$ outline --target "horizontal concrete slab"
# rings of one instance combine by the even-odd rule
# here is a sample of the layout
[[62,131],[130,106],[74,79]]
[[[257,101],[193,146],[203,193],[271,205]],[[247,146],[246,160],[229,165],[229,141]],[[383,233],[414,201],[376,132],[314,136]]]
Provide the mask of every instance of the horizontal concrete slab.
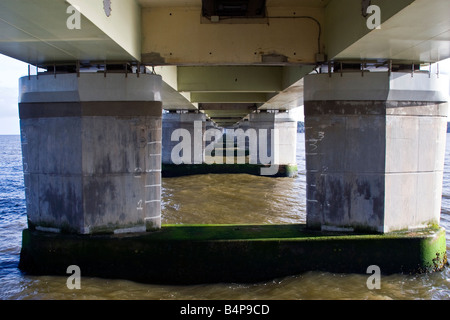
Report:
[[283,67],[251,66],[219,66],[205,67],[195,66],[193,67],[178,67],[178,91],[197,92],[276,92],[282,90],[283,72]]
[[[87,0],[41,0],[37,2],[30,0],[3,0],[0,4],[0,52],[13,58],[33,64],[89,60],[94,61],[139,61],[141,57],[141,11],[139,6],[134,0],[121,0],[113,4],[114,13],[108,18],[104,12],[102,2]],[[79,27],[73,29],[69,28],[76,18],[74,9],[70,8],[71,4],[78,7],[80,11]]]
[[267,101],[269,97],[267,96],[270,94],[263,92],[191,92],[191,102],[194,103],[263,103]]

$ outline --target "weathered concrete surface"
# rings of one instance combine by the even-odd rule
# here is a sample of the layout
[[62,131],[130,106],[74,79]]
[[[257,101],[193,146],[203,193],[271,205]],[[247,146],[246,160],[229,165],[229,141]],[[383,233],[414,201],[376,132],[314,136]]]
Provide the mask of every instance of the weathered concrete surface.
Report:
[[161,141],[161,118],[162,106],[159,95],[161,78],[153,75],[141,75],[138,79],[135,75],[109,74],[105,77],[101,74],[68,74],[56,76],[48,75],[21,79],[21,99],[19,104],[27,211],[29,227],[44,231],[78,233],[82,234],[144,231],[160,227]]
[[447,91],[442,91],[449,86],[444,75],[440,79],[426,74],[404,74],[370,73],[363,76],[359,73],[345,73],[341,76],[337,74],[308,76],[305,80],[305,87],[308,94],[305,103],[305,138],[307,177],[307,223],[310,228],[326,230],[364,230],[382,232],[422,228],[439,224],[442,187],[444,152],[446,140]]
[[[252,173],[259,168],[259,174],[274,176],[292,176],[294,168],[296,168],[296,138],[297,122],[287,113],[269,113],[264,112],[250,114],[249,121],[242,122],[242,126],[227,130],[223,136],[223,130],[212,125],[206,126],[205,115],[201,113],[164,113],[163,118],[162,158],[165,170],[168,176],[172,176],[188,174],[215,173],[221,173],[239,172]],[[269,174],[263,174],[267,168]]]
[[[206,126],[206,116],[202,113],[163,113],[162,132],[162,163],[167,164],[181,164],[177,159],[183,159],[183,164],[200,164],[204,162],[204,155],[205,143],[203,138]],[[178,150],[177,146],[186,146],[186,148],[181,148]],[[187,142],[183,140],[187,138]]]
[[96,235],[90,236],[53,234],[27,230],[23,231],[23,243],[19,268],[28,274],[37,275],[56,275],[67,276],[66,271],[69,265],[79,265],[83,277],[119,278],[148,283],[181,284],[191,284],[217,282],[256,282],[313,271],[367,274],[367,268],[372,265],[378,265],[382,274],[431,272],[442,270],[447,263],[445,236],[445,230],[440,228],[414,232],[391,233],[387,235],[361,235],[311,231],[304,225],[287,225],[169,225],[156,232],[133,235]]
[[[272,113],[262,112],[260,113],[253,113],[249,115],[248,128],[256,131],[258,138],[258,149],[256,163],[259,164],[267,164],[268,158],[272,164],[285,165],[291,165],[296,164],[296,158],[297,124],[296,120],[288,113],[283,112],[277,113]],[[267,137],[266,144],[262,143],[264,142],[261,138],[265,136]],[[250,157],[252,157],[252,153],[250,153]]]

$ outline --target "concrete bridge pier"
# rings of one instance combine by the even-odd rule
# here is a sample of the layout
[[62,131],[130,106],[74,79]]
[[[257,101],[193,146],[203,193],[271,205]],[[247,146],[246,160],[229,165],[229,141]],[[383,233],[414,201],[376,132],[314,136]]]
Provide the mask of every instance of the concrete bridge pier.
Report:
[[263,112],[249,114],[249,121],[242,121],[238,126],[224,130],[211,124],[203,113],[190,112],[186,113],[169,112],[163,114],[162,129],[162,154],[163,176],[175,176],[192,174],[215,173],[245,173],[269,176],[292,176],[297,172],[296,159],[296,136],[297,122],[286,112]]
[[203,152],[205,147],[205,143],[203,138],[206,127],[206,116],[202,113],[192,112],[180,113],[171,111],[163,114],[162,129],[162,163],[170,165],[174,164],[177,165],[184,164],[188,165],[195,164],[204,164],[204,156]]
[[27,210],[30,230],[82,234],[144,232],[161,226],[161,128],[162,106],[160,94],[162,81],[160,76],[147,74],[123,74],[83,73],[41,75],[20,78],[20,98],[19,105]]
[[322,230],[387,232],[439,226],[445,149],[446,141],[448,80],[445,76],[425,73],[376,72],[366,73],[354,73],[309,75],[305,79],[305,137],[307,180],[307,224],[309,228]]
[[250,163],[255,163],[265,165],[275,165],[278,167],[275,173],[271,172],[273,170],[268,170],[266,175],[281,175],[292,176],[297,172],[296,157],[297,129],[297,121],[287,112],[265,112],[253,113],[249,115],[248,130],[255,130],[257,137],[257,152],[252,150],[252,144],[249,145],[249,151]]
[[206,119],[205,126],[205,131],[211,129],[218,129],[217,125],[212,121],[210,119]]

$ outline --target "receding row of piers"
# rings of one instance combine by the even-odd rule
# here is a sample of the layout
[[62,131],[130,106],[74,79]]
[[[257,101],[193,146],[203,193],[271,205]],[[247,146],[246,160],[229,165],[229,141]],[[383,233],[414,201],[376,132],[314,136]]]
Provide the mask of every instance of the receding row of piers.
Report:
[[[28,219],[30,228],[43,231],[82,234],[144,232],[161,228],[161,178],[165,167],[181,165],[220,165],[227,164],[260,166],[262,175],[277,175],[281,167],[296,166],[297,121],[287,112],[254,112],[231,128],[219,128],[201,112],[164,112],[161,97],[162,78],[154,74],[131,74],[126,77],[120,74],[82,73],[78,74],[41,75],[21,78],[19,104]],[[307,183],[307,228],[321,230],[386,232],[439,225],[446,130],[448,83],[444,76],[395,72],[355,72],[338,75],[320,74],[305,76],[305,127]]]
[[[29,227],[42,231],[86,234],[105,233],[132,233],[152,230],[161,228],[161,178],[164,165],[168,171],[174,165],[203,165],[197,172],[207,172],[211,164],[218,173],[221,164],[246,165],[257,165],[263,175],[277,175],[280,167],[295,166],[296,136],[297,123],[286,113],[256,113],[224,135],[224,130],[207,121],[204,113],[163,112],[161,97],[162,78],[154,74],[129,75],[126,79],[120,74],[80,73],[69,74],[32,76],[21,78],[20,109],[23,158]],[[235,130],[243,133],[243,140],[233,134]],[[236,155],[242,153],[240,161]]]

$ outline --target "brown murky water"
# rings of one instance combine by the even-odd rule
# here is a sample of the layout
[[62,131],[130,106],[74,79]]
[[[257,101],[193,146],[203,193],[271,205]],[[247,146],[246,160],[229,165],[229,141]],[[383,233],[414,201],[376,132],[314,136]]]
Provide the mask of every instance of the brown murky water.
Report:
[[[17,203],[1,203],[3,209],[0,222],[0,299],[215,299],[285,300],[298,299],[450,299],[450,267],[439,273],[416,275],[400,275],[382,276],[380,290],[368,290],[366,282],[370,275],[338,274],[319,272],[311,272],[261,283],[251,284],[230,284],[226,283],[188,286],[170,286],[142,284],[129,281],[89,278],[81,277],[81,290],[69,290],[66,285],[66,277],[34,277],[21,274],[17,267],[21,243],[21,230],[26,227],[26,216],[24,205],[21,177],[21,163],[12,164],[16,177],[10,173],[0,172],[2,178],[0,188],[7,184],[6,180],[16,179]],[[258,177],[247,175],[208,175],[163,179],[162,201],[163,207],[163,223],[268,223],[305,223],[305,208],[304,135],[298,134],[298,156],[299,174],[295,179]],[[450,147],[447,147],[441,224],[450,231]],[[0,148],[0,158],[7,156],[6,148]],[[20,151],[20,144],[17,140],[18,149],[13,146],[11,153]],[[10,158],[20,162],[20,154]],[[450,243],[447,230],[447,245]],[[11,190],[4,194],[11,196]]]

